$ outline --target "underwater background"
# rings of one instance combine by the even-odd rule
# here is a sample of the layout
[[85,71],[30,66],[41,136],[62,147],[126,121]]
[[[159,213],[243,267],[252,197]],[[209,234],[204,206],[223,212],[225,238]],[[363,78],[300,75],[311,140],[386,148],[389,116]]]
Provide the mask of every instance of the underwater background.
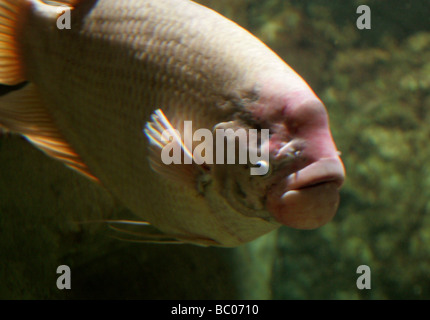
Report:
[[[430,299],[430,69],[430,4],[428,0],[374,0],[364,1],[342,0],[203,0],[198,2],[210,6],[238,23],[259,37],[305,79],[327,107],[333,136],[346,167],[347,179],[341,191],[340,207],[333,221],[317,230],[301,231],[284,227],[253,242],[234,249],[206,248],[188,245],[137,244],[114,239],[115,233],[97,220],[113,218],[134,218],[132,214],[115,201],[109,193],[35,149],[21,137],[0,135],[0,299],[85,299],[90,298],[141,299]],[[72,269],[71,290],[59,290],[56,285],[58,265],[67,265]],[[371,10],[371,30],[356,28],[357,6],[366,4]],[[359,265],[368,265],[371,271],[371,289],[358,290],[356,283]]]

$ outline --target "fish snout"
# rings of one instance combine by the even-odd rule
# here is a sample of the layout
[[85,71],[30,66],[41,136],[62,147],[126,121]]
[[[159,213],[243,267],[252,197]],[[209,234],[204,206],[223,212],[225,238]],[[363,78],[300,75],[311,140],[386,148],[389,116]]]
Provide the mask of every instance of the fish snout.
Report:
[[[290,164],[288,173],[284,171],[272,186],[268,189],[266,206],[277,222],[298,229],[315,229],[327,223],[335,216],[339,202],[339,190],[344,181],[345,173],[344,167],[330,132],[327,112],[321,101],[317,99],[312,99],[301,102],[294,107],[285,107],[283,117],[283,126],[289,141],[283,145],[278,145],[273,149],[275,162],[288,157],[294,160]],[[291,157],[292,153],[296,157]]]

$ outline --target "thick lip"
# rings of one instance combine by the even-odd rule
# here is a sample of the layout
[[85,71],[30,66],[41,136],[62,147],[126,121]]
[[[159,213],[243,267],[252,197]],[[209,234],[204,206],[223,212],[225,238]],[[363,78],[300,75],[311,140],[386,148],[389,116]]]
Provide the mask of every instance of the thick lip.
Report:
[[293,190],[298,190],[302,189],[316,186],[320,184],[331,182],[335,183],[340,189],[344,181],[345,171],[338,157],[332,157],[330,158],[323,158],[315,162],[300,170],[289,175],[286,182],[287,192]]
[[282,224],[293,228],[302,229],[314,229],[320,227],[330,221],[335,216],[339,202],[339,189],[344,182],[345,171],[342,162],[339,157],[329,157],[320,159],[317,161],[283,179],[278,183],[272,186],[267,195],[267,207],[277,221]]

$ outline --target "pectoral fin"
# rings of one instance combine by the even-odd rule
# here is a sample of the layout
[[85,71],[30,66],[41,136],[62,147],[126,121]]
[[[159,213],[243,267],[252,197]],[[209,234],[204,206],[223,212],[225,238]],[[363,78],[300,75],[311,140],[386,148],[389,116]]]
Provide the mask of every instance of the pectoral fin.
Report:
[[149,142],[149,149],[150,153],[149,158],[150,164],[153,170],[168,179],[172,179],[194,188],[201,189],[200,183],[207,183],[208,168],[196,164],[196,160],[191,152],[182,139],[183,133],[178,129],[173,127],[161,109],[157,109],[151,116],[151,121],[147,122],[144,130]]

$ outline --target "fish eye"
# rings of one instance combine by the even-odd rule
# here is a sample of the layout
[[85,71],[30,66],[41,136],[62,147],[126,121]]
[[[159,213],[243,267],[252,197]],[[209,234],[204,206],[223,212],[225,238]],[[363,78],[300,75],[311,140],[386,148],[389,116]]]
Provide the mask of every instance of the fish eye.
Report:
[[295,150],[293,153],[294,157],[298,158],[298,156],[299,158],[302,152],[301,150]]
[[262,169],[264,168],[266,172],[267,173],[261,176],[268,176],[270,175],[272,171],[272,167],[268,161],[261,160],[257,162],[256,161],[256,165],[260,167]]

